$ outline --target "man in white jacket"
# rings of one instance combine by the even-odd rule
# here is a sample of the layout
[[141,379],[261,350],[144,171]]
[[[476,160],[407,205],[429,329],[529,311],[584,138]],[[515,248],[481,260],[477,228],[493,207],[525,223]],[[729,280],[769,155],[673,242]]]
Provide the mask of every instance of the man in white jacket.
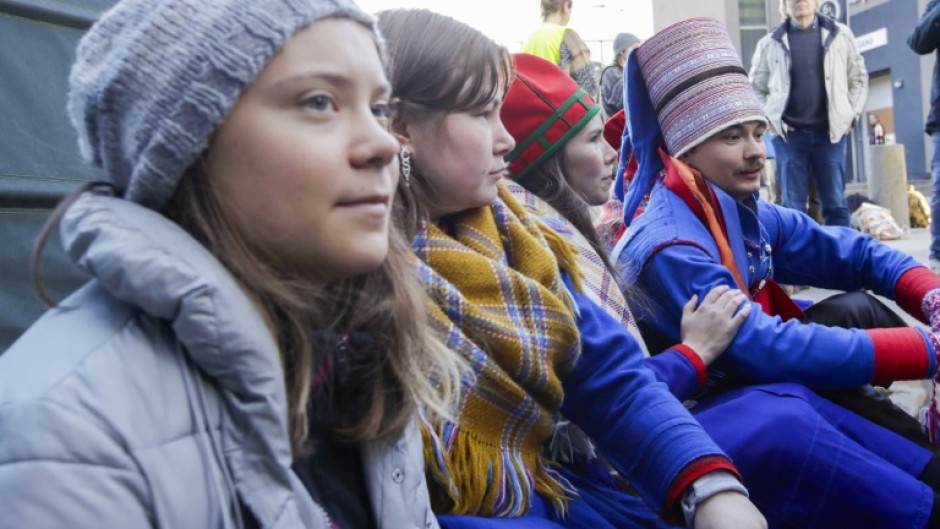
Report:
[[816,12],[819,0],[779,0],[784,22],[760,40],[756,48],[749,77],[769,118],[784,206],[806,212],[810,170],[815,178],[826,224],[849,226],[849,214],[844,194],[847,136],[863,109],[868,89],[868,76],[863,60],[854,43],[854,36],[848,27]]

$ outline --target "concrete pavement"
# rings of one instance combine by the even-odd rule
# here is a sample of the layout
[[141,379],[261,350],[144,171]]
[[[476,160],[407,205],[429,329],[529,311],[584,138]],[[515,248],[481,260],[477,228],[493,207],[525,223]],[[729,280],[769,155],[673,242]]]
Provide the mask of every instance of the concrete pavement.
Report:
[[[925,265],[929,262],[930,233],[928,228],[916,228],[910,230],[905,238],[894,241],[881,241],[884,243],[909,255]],[[797,292],[793,297],[818,301],[839,292],[818,288],[810,288]],[[923,325],[900,309],[891,301],[884,298],[880,299],[891,306],[912,325]]]

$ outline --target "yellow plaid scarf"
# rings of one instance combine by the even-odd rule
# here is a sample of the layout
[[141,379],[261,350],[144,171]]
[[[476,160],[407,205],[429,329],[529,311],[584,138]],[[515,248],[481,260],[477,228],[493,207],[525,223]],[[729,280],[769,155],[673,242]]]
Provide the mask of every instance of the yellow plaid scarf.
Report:
[[472,367],[475,379],[467,381],[455,415],[457,423],[441,420],[425,425],[425,453],[435,512],[500,517],[520,516],[527,513],[533,489],[547,497],[563,512],[568,497],[574,494],[572,487],[552,469],[541,453],[550,439],[563,396],[562,379],[571,369],[580,354],[580,340],[571,302],[559,273],[559,262],[580,288],[574,248],[530,215],[501,186],[498,200],[491,206],[458,214],[446,232],[436,225],[425,225],[415,237],[414,246],[431,304],[431,323],[452,349],[459,351]]

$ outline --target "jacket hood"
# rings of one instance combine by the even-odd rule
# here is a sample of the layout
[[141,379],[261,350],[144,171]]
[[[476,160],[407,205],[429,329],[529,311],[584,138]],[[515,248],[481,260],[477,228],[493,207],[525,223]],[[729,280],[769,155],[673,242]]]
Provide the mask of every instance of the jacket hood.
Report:
[[263,320],[236,281],[209,252],[180,227],[162,215],[122,199],[86,193],[69,208],[59,226],[66,252],[78,266],[94,277],[117,299],[135,306],[157,319],[168,321],[196,364],[226,389],[240,395],[262,392],[274,395],[284,402],[282,381],[256,375],[260,373],[280,372],[276,346]]
[[[297,507],[286,492],[291,490],[290,466],[292,457],[288,434],[285,390],[277,347],[261,316],[231,275],[205,248],[177,225],[158,213],[126,200],[86,192],[68,209],[60,224],[61,237],[66,251],[78,266],[90,274],[115,298],[136,307],[156,319],[168,322],[188,357],[206,376],[217,384],[231,420],[222,423],[222,447],[243,501],[253,510],[264,526]],[[273,503],[253,499],[273,496],[281,498]]]

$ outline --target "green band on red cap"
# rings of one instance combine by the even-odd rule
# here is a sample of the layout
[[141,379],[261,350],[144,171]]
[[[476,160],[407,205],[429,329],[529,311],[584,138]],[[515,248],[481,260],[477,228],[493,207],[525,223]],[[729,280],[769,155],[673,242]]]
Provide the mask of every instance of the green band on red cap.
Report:
[[[507,163],[512,162],[537,141],[546,150],[523,169],[519,174],[511,175],[512,180],[520,181],[531,171],[542,164],[583,128],[600,110],[600,105],[594,104],[583,89],[579,89],[551,114],[541,126],[517,145],[515,149],[504,158]],[[577,122],[572,124],[569,130],[553,144],[545,137],[545,133],[567,114],[568,110],[575,104],[580,104],[587,112]]]

